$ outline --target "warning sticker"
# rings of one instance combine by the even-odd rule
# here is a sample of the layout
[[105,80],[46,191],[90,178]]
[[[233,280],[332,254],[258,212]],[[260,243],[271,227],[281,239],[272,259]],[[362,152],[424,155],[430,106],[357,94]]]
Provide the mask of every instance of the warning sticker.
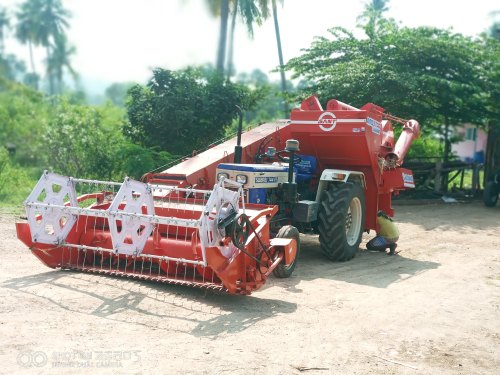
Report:
[[410,187],[414,188],[415,187],[413,175],[411,174],[402,173],[403,181],[405,187]]
[[371,127],[373,133],[378,134],[382,133],[381,132],[381,123],[369,117],[367,119],[367,125]]

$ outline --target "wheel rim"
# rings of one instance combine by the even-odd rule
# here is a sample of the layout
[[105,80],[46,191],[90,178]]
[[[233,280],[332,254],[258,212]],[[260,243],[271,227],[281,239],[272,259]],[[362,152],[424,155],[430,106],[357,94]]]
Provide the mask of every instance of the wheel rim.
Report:
[[358,240],[361,227],[362,223],[361,224],[362,215],[361,202],[359,198],[355,197],[350,202],[346,216],[345,226],[347,245],[351,246],[355,245]]

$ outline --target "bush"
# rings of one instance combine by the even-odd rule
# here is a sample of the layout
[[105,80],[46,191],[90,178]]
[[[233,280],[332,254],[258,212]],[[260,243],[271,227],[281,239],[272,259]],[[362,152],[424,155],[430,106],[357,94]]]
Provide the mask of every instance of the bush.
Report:
[[117,144],[120,140],[120,135],[103,127],[101,115],[96,109],[88,106],[69,104],[66,100],[62,100],[56,107],[54,115],[49,122],[47,131],[44,137],[45,145],[48,149],[48,165],[58,173],[83,178],[110,179],[116,169],[117,161],[115,156]]
[[431,158],[441,157],[442,153],[443,153],[441,144],[439,140],[432,135],[422,134],[418,139],[414,140],[407,155],[406,159]]
[[139,179],[145,173],[166,164],[174,158],[168,152],[158,152],[152,149],[148,149],[132,143],[124,142],[120,148],[117,155],[121,162],[120,171],[126,175],[135,179]]
[[4,80],[0,76],[0,147],[9,144],[16,150],[13,156],[13,161],[26,165],[39,165],[44,159],[40,157],[43,152],[42,141],[42,135],[45,131],[48,117],[51,109],[50,104],[43,95],[20,84],[14,83]]
[[0,146],[0,200],[1,206],[12,206],[10,205],[20,206],[23,201],[27,198],[33,187],[36,183],[36,180],[30,177],[25,169],[18,167],[12,165],[7,150]]

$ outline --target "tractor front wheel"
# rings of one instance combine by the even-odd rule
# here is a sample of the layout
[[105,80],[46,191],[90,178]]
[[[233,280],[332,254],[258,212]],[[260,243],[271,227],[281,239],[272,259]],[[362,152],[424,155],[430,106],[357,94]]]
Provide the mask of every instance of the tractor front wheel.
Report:
[[300,235],[298,230],[296,227],[289,225],[281,227],[276,237],[279,238],[295,239],[297,246],[297,250],[295,256],[295,258],[291,264],[287,265],[281,263],[277,265],[273,272],[274,275],[279,278],[287,278],[291,276],[296,266],[296,265],[300,251]]
[[364,226],[365,212],[365,198],[363,188],[358,184],[349,182],[344,184],[331,186],[330,189],[324,192],[319,209],[318,222],[319,239],[321,248],[326,257],[334,261],[348,261],[354,257],[361,241]]
[[497,204],[499,192],[499,185],[494,181],[488,181],[485,185],[483,195],[483,200],[484,204],[488,207],[493,207]]

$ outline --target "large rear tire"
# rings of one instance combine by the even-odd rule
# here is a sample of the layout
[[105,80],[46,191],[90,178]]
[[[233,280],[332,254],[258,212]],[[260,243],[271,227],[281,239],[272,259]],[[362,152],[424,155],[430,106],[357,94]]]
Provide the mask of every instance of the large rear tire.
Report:
[[283,238],[294,239],[297,244],[297,249],[295,258],[291,264],[287,266],[281,263],[272,271],[274,275],[279,278],[287,278],[291,276],[296,266],[296,265],[300,251],[300,234],[297,228],[291,225],[287,225],[280,228],[280,229],[276,237],[279,238]]
[[359,247],[361,240],[364,227],[365,215],[365,198],[363,188],[358,184],[349,182],[341,185],[330,186],[330,189],[324,192],[319,209],[318,220],[319,239],[322,251],[328,259],[335,261],[348,261],[354,257]]
[[499,189],[498,184],[493,181],[488,181],[485,186],[484,189],[483,196],[483,200],[484,204],[488,207],[493,207],[497,204],[499,192]]

